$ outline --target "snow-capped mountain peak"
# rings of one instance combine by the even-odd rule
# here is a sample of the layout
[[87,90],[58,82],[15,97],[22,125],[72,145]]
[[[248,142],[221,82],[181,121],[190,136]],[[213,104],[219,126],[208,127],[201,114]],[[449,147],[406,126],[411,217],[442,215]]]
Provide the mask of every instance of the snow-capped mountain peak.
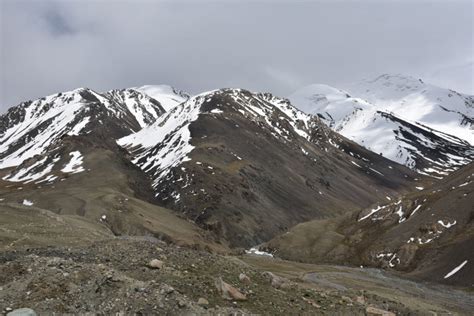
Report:
[[443,175],[474,159],[473,153],[474,135],[473,115],[474,97],[425,83],[423,80],[401,75],[385,75],[350,85],[344,90],[334,88],[324,85],[311,85],[300,89],[288,97],[293,104],[308,113],[317,114],[329,127],[371,150],[384,155],[390,159],[406,165],[423,173],[438,175]]
[[416,79],[410,76],[394,75],[384,74],[372,80],[364,80],[358,83],[349,85],[345,88],[349,93],[376,105],[378,110],[395,113],[400,117],[411,122],[416,122],[462,139],[474,146],[474,96],[460,93],[453,90],[443,88],[426,83],[421,79]]
[[[240,89],[220,89],[199,94],[190,98],[172,109],[164,115],[157,119],[154,124],[135,133],[118,140],[118,144],[130,150],[136,158],[132,161],[141,167],[144,171],[149,172],[153,170],[155,187],[159,184],[172,168],[177,166],[189,159],[188,155],[194,148],[191,142],[190,124],[197,120],[200,115],[210,115],[215,116],[232,114],[236,112],[253,122],[263,124],[272,129],[272,135],[279,138],[289,139],[291,131],[309,140],[309,128],[312,117],[294,108],[285,100],[277,98],[269,94],[259,94]],[[276,110],[279,114],[280,118],[285,120],[288,124],[275,126],[272,122],[272,118]]]

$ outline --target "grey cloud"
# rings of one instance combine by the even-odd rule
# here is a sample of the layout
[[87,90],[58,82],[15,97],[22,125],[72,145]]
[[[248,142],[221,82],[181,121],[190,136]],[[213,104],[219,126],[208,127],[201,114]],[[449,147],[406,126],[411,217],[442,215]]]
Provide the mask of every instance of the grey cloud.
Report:
[[47,12],[46,12],[44,16],[44,19],[52,35],[59,36],[64,35],[68,35],[76,33],[76,32],[63,15],[59,12],[52,10]]
[[276,2],[218,1],[24,1],[1,0],[0,111],[27,99],[84,86],[100,91],[146,84],[169,84],[192,93],[223,87],[238,87],[272,92],[283,97],[304,84],[325,83],[336,86],[383,73],[403,73],[416,76],[463,92],[474,93],[472,73],[473,39],[473,13],[471,1],[280,1]]

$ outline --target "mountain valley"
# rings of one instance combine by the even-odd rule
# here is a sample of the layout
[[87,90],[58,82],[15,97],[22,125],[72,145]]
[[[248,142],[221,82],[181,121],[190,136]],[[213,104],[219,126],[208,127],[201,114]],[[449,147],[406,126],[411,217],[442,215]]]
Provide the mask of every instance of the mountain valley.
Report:
[[473,97],[400,75],[386,75],[339,90],[325,85],[312,85],[299,90],[286,99],[271,94],[233,88],[224,88],[193,95],[166,85],[118,89],[102,93],[84,87],[21,103],[0,117],[0,309],[4,312],[27,305],[38,312],[77,313],[121,313],[211,314],[228,313],[261,314],[339,314],[370,315],[449,314],[467,314],[474,308],[473,283],[474,199]]

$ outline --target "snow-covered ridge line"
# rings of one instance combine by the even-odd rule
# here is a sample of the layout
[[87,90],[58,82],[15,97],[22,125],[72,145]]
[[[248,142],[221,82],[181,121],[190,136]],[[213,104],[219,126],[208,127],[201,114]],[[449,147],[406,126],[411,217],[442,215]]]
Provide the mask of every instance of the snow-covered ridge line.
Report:
[[[62,135],[70,133],[78,134],[88,125],[78,121],[78,113],[83,113],[83,116],[87,116],[88,110],[87,103],[80,95],[83,89],[73,91],[50,96],[31,102],[24,103],[17,107],[12,109],[0,119],[8,124],[4,131],[0,131],[0,169],[19,165],[25,160],[43,152],[46,148],[52,144]],[[25,146],[17,146],[23,142]],[[35,134],[29,137],[30,132]],[[76,127],[79,124],[81,128]]]
[[462,94],[450,89],[446,89],[433,85],[427,83],[420,79],[415,78],[398,74],[396,75],[384,74],[372,80],[365,80],[361,82],[349,85],[345,88],[349,93],[367,101],[376,106],[378,110],[383,110],[387,112],[392,112],[405,120],[418,123],[449,135],[453,135],[474,145],[474,135],[472,123],[462,121],[467,117],[471,119],[474,117],[474,96],[470,95]]
[[[144,93],[132,89],[114,90],[103,93],[99,93],[87,88],[81,88],[70,91],[54,94],[32,101],[24,102],[17,106],[9,109],[7,113],[0,116],[0,169],[17,166],[36,155],[44,154],[48,148],[54,148],[64,135],[75,136],[85,135],[91,132],[91,128],[98,127],[106,120],[112,121],[124,131],[120,133],[130,133],[153,123],[165,111],[159,102]],[[169,99],[168,106],[173,102],[177,103],[182,100],[173,101]]]

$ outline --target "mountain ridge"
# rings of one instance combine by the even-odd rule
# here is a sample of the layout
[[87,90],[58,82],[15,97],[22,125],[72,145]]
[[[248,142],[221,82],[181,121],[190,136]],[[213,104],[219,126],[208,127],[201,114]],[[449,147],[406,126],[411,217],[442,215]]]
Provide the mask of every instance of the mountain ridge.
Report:
[[[383,198],[400,190],[407,189],[414,177],[412,172],[358,146],[333,132],[321,123],[318,118],[306,114],[293,107],[287,100],[275,97],[268,93],[253,93],[247,90],[227,88],[208,92],[193,97],[173,109],[147,128],[118,140],[118,144],[127,149],[132,157],[132,161],[151,177],[156,198],[162,205],[181,213],[235,245],[248,246],[258,243],[302,219],[314,216],[327,216],[364,203],[364,199],[371,200],[376,196]],[[265,222],[265,216],[277,216],[274,222]],[[365,186],[357,186],[346,179],[356,183],[367,181]],[[295,207],[299,212],[288,212]],[[337,157],[337,163],[328,157]]]

